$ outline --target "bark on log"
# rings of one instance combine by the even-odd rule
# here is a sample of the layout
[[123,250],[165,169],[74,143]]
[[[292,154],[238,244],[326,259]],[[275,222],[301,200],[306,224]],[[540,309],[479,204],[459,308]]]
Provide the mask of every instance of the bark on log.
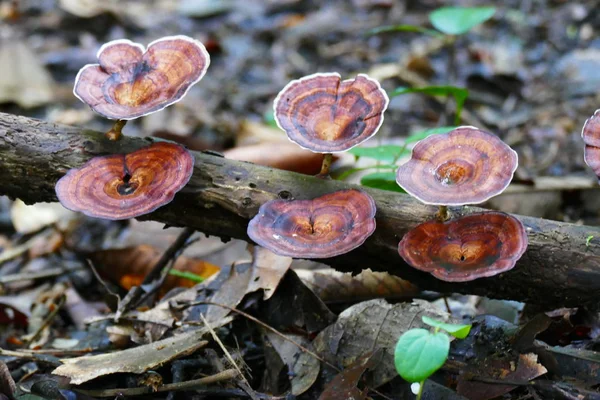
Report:
[[[586,245],[586,239],[590,234],[600,238],[600,229],[528,217],[518,217],[526,226],[529,237],[529,249],[513,270],[496,277],[476,280],[468,283],[448,283],[440,281],[405,264],[397,252],[397,246],[403,234],[419,223],[432,218],[437,208],[423,205],[406,195],[384,191],[367,189],[377,203],[377,230],[364,245],[348,254],[322,261],[341,271],[357,272],[365,268],[390,272],[412,281],[424,288],[436,291],[470,293],[528,302],[547,308],[578,305],[595,302],[600,289],[600,245]],[[173,226],[189,226],[207,234],[249,240],[246,234],[247,221],[256,214],[259,206],[266,201],[274,198],[295,199],[309,199],[337,190],[354,186],[342,182],[322,179],[226,159],[215,154],[195,152],[195,173],[186,188],[176,196],[174,202],[143,218],[160,221]],[[153,139],[126,137],[117,142],[106,141],[102,133],[78,128],[56,125],[33,119],[0,113],[0,193],[29,203],[57,201],[53,185],[68,169],[80,166],[93,156],[134,151],[151,143]],[[455,215],[482,210],[473,206],[453,210]]]

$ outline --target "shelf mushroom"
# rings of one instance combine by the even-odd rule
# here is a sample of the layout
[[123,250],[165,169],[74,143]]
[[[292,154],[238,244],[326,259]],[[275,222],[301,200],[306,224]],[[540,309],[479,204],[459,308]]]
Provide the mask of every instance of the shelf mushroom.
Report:
[[504,191],[509,184],[518,165],[518,157],[516,152],[494,135],[470,126],[461,126],[445,134],[433,135],[417,143],[413,149],[411,159],[397,169],[396,181],[405,191],[425,204],[437,205],[441,206],[440,214],[444,220],[447,206],[481,203]]
[[510,270],[524,253],[528,244],[527,234],[523,225],[519,220],[507,214],[499,212],[486,212],[468,215],[447,222],[429,221],[417,226],[406,234],[398,245],[399,255],[412,267],[429,273],[441,280],[453,282],[463,282],[485,277],[489,277]]
[[203,77],[210,63],[210,57],[203,44],[189,37],[180,35],[165,37],[150,43],[146,49],[140,44],[127,40],[114,40],[103,45],[97,55],[99,63],[86,65],[79,71],[74,84],[74,95],[88,105],[97,113],[109,119],[118,120],[114,128],[106,135],[113,140],[118,139],[125,122],[160,110],[182,99],[190,88]]
[[584,155],[585,163],[593,170],[596,175],[600,177],[600,110],[597,110],[592,117],[590,117],[585,123],[582,132],[582,137],[585,144]]
[[62,205],[68,209],[81,212],[89,216],[112,220],[119,220],[132,218],[149,213],[172,201],[176,193],[186,185],[193,173],[194,161],[193,155],[180,145],[164,142],[159,142],[131,153],[96,157],[90,160],[80,168],[70,170],[57,183],[55,188],[57,196]]
[[274,200],[267,202],[261,206],[258,213],[249,223],[247,233],[253,241],[279,255],[297,258],[327,258],[346,253],[360,246],[374,232],[376,207],[374,200],[365,192],[353,189],[334,192],[311,200]]
[[285,131],[289,139],[303,148],[318,153],[325,153],[321,175],[327,175],[332,158],[332,153],[346,151],[375,135],[383,122],[383,114],[389,104],[389,98],[378,82],[364,74],[359,74],[355,79],[341,80],[339,73],[317,73],[290,82],[283,88],[274,101],[274,117],[278,126]]

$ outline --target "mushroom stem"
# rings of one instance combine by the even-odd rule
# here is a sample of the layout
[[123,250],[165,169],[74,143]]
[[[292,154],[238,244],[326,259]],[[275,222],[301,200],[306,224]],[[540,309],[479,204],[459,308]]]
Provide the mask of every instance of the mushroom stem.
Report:
[[325,177],[329,175],[329,170],[333,160],[333,154],[331,153],[326,153],[323,158],[321,170],[319,174],[316,176],[321,177]]
[[111,129],[105,134],[106,138],[107,138],[112,141],[116,141],[119,140],[122,135],[122,128],[126,125],[127,121],[128,120],[117,120]]
[[449,219],[448,207],[446,206],[439,206],[439,209],[437,213],[436,214],[437,219],[443,222]]

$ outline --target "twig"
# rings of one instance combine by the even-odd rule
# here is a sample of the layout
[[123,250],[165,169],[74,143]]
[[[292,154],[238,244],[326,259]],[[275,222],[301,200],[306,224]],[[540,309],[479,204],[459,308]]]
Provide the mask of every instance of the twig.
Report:
[[41,271],[31,272],[25,272],[13,274],[8,274],[0,277],[0,284],[6,284],[14,282],[29,280],[36,280],[50,278],[59,276],[84,269],[81,265],[73,268],[69,269],[61,267],[49,268]]
[[97,390],[88,390],[76,388],[71,388],[73,390],[86,395],[94,397],[134,396],[160,392],[192,390],[196,388],[202,387],[208,384],[214,383],[235,378],[238,374],[237,369],[229,369],[213,375],[193,380],[175,383],[167,384],[160,386],[154,391],[151,387],[145,386],[144,387],[128,388],[103,389]]
[[242,380],[249,386],[250,386],[243,373],[236,363],[235,361],[225,347],[222,342],[216,334],[214,330],[210,325],[202,313],[200,316],[203,322],[213,338],[217,343],[222,350],[229,361],[234,367],[238,372]]
[[66,295],[62,294],[59,299],[58,303],[54,304],[54,308],[52,309],[50,313],[43,322],[34,333],[23,338],[23,342],[26,344],[29,344],[35,340],[45,328],[49,326],[55,317],[58,313],[61,307],[65,304],[66,300]]

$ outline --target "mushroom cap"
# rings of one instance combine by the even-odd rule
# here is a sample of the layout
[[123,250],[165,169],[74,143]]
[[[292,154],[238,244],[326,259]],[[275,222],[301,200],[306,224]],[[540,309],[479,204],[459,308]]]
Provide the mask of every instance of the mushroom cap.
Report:
[[318,153],[332,153],[346,151],[375,135],[383,122],[383,114],[389,104],[389,98],[378,82],[364,74],[359,74],[355,79],[341,80],[339,73],[316,73],[288,83],[277,96],[274,102],[274,117],[278,126],[287,133],[289,139],[303,148]]
[[593,116],[587,119],[583,127],[581,135],[585,144],[584,157],[585,162],[595,173],[600,178],[600,109],[595,112]]
[[494,135],[470,126],[462,126],[444,134],[432,135],[420,141],[414,146],[410,160],[397,169],[396,182],[408,193],[425,204],[450,206],[482,203],[505,190],[509,184],[518,165],[518,157],[516,152]]
[[469,215],[445,222],[429,221],[417,226],[406,234],[399,243],[398,250],[401,257],[414,268],[430,273],[438,279],[451,282],[463,282],[495,275],[512,269],[526,250],[528,243],[527,233],[522,223],[517,219],[507,214],[499,212],[484,212]]
[[375,230],[375,221],[376,205],[371,196],[360,190],[350,189],[335,192],[310,200],[274,200],[264,203],[260,208],[258,213],[249,223],[247,233],[253,241],[279,255],[300,258],[327,258],[346,253],[360,246]]
[[142,45],[125,39],[108,42],[101,47],[97,55],[99,64],[88,64],[79,71],[74,84],[74,95],[88,105],[96,112],[109,119],[131,120],[158,111],[182,99],[190,88],[203,77],[210,63],[210,57],[202,43],[186,36],[181,35],[165,37],[150,43],[146,49]]
[[81,212],[91,217],[113,220],[129,219],[151,212],[173,200],[174,195],[186,185],[193,173],[194,161],[193,155],[180,145],[164,142],[158,142],[129,154],[117,154],[92,158],[80,168],[70,170],[57,183],[55,188],[57,196],[62,205],[68,209]]

